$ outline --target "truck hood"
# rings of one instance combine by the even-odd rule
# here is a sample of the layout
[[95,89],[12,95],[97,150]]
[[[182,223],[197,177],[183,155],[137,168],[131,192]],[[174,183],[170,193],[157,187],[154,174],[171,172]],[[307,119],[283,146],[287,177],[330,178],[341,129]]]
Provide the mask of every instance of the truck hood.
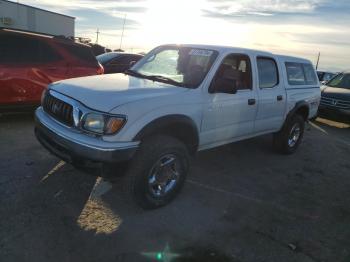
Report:
[[342,88],[337,88],[325,86],[322,90],[321,95],[325,97],[337,99],[343,100],[350,101],[350,89]]
[[50,85],[49,88],[74,99],[82,103],[89,108],[105,112],[109,112],[114,108],[121,105],[142,99],[166,96],[172,95],[188,91],[188,89],[172,85],[122,74],[105,74],[107,75],[90,76],[70,79],[57,82]]

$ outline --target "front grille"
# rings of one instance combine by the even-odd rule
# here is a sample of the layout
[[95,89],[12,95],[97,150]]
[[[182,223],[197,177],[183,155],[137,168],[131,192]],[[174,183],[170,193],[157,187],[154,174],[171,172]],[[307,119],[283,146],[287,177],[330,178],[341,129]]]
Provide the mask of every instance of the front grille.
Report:
[[350,101],[341,100],[339,99],[322,96],[321,99],[320,103],[321,105],[335,108],[342,109],[350,109]]
[[46,112],[59,121],[69,126],[73,126],[73,107],[69,104],[53,96],[48,92],[47,93],[43,102],[43,107]]

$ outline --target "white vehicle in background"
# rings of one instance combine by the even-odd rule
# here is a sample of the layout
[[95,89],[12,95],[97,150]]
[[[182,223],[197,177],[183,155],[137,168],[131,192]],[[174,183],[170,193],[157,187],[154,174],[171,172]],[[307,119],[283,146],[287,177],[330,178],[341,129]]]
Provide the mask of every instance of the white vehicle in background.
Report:
[[316,73],[310,61],[300,58],[276,55],[267,52],[229,47],[196,45],[166,45],[155,48],[124,74],[118,74],[84,77],[57,82],[49,86],[42,99],[42,106],[37,109],[35,134],[42,145],[54,154],[77,167],[97,167],[104,172],[127,162],[127,169],[121,180],[129,194],[141,206],[146,209],[160,207],[172,200],[182,187],[188,172],[190,155],[199,151],[270,133],[274,135],[274,146],[281,152],[289,154],[294,152],[302,140],[305,122],[316,115],[320,100],[320,88]]

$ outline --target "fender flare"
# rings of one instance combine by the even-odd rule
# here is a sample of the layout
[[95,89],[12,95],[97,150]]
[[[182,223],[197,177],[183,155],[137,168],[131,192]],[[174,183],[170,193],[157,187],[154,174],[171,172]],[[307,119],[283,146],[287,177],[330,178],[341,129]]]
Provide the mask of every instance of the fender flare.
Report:
[[[181,137],[181,140],[187,140],[186,145],[190,147],[190,151],[196,151],[198,147],[199,143],[199,132],[197,126],[193,120],[189,117],[185,115],[175,114],[170,115],[166,115],[155,119],[150,122],[146,125],[137,133],[133,139],[133,141],[141,141],[145,137],[149,136],[153,134],[166,132],[164,133],[172,134],[176,137]],[[177,126],[187,127],[182,135],[181,132],[177,132],[176,128],[173,128]]]
[[[302,100],[303,101],[298,101],[295,105],[292,110],[289,111],[286,118],[286,122],[294,115],[295,115],[298,110],[302,108],[306,108],[309,115],[309,105],[306,101]],[[305,119],[305,122],[308,118],[308,114]]]

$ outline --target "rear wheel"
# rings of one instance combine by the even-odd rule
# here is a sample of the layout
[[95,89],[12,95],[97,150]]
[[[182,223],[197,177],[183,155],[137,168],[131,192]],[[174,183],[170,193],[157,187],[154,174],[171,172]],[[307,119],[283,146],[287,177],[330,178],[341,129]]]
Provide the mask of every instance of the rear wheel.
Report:
[[125,193],[139,204],[143,209],[154,209],[165,205],[175,198],[182,187],[186,178],[189,164],[189,156],[185,145],[180,141],[175,138],[168,136],[158,135],[149,138],[142,142],[140,148],[135,157],[130,164],[130,168],[124,178],[124,189]]
[[297,148],[301,142],[304,132],[305,123],[304,119],[300,114],[299,116],[298,114],[293,116],[285,123],[283,127],[279,132],[274,134],[274,145],[275,149],[282,153],[286,154],[290,154],[294,152]]

